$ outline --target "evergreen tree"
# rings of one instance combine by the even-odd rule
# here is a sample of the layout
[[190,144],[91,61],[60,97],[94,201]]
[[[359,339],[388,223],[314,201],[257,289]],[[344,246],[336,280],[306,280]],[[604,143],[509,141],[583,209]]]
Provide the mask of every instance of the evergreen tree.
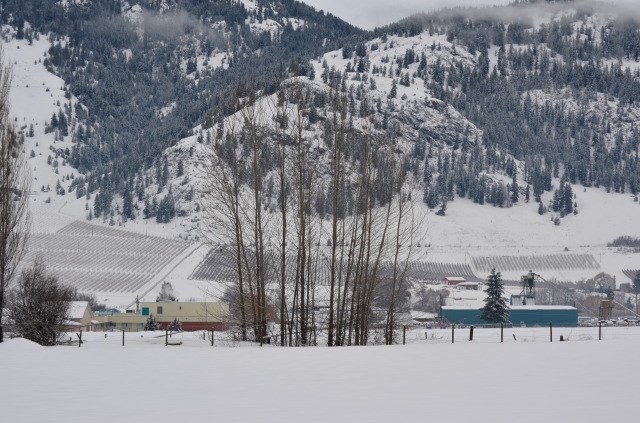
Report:
[[25,29],[24,31],[25,21],[24,19],[21,15],[17,20],[17,30],[16,37],[19,41],[20,40],[24,39],[25,35]]
[[151,206],[148,199],[145,199],[145,201],[143,211],[144,218],[147,219],[152,216],[151,207]]
[[437,206],[438,202],[438,196],[435,190],[429,186],[426,186],[425,188],[423,201],[424,201],[427,206],[431,209],[433,209]]
[[447,202],[446,200],[443,200],[441,206],[441,207],[436,214],[436,215],[441,216],[446,216]]
[[565,185],[564,192],[564,211],[565,215],[567,215],[573,213],[573,194],[572,189],[570,183],[566,183]]
[[175,203],[171,188],[170,188],[168,193],[160,202],[157,208],[156,217],[156,221],[159,223],[168,223],[174,218],[176,214]]
[[168,182],[170,176],[169,171],[168,164],[168,160],[165,158],[162,170],[160,183],[160,187],[164,187]]
[[163,282],[161,286],[161,290],[156,298],[156,302],[172,302],[177,301],[177,297],[174,290],[173,285],[169,282]]
[[396,98],[397,94],[397,84],[396,79],[393,79],[392,86],[388,96],[389,99],[393,99]]
[[123,208],[122,213],[125,218],[131,220],[135,219],[135,216],[133,206],[133,196],[128,185],[123,195]]
[[510,187],[511,189],[511,202],[514,204],[518,202],[519,198],[519,187],[517,183],[517,171],[515,170],[514,169],[512,183]]
[[315,208],[316,212],[320,218],[321,219],[325,219],[327,208],[327,203],[328,201],[324,191],[319,191],[316,197],[315,202]]
[[159,325],[156,320],[152,313],[150,314],[144,326],[144,331],[154,331],[159,330]]
[[67,120],[62,110],[60,110],[58,114],[58,126],[60,130],[61,135],[64,136],[69,136]]
[[182,331],[182,329],[181,322],[176,318],[168,325],[168,329],[171,331]]
[[184,175],[184,166],[183,161],[181,158],[178,162],[177,171],[177,176],[180,177]]
[[504,292],[504,288],[501,277],[501,273],[496,271],[494,267],[487,279],[487,287],[485,292],[487,296],[485,300],[485,305],[482,310],[481,319],[491,324],[496,324],[508,322],[509,310],[506,299],[503,296]]

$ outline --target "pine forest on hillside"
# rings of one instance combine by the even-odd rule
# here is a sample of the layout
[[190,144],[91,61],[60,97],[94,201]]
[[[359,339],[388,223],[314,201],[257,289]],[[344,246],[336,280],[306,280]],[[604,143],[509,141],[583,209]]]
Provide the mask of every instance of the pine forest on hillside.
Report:
[[[189,262],[188,280],[225,279],[221,295],[231,306],[232,323],[241,340],[263,341],[277,323],[281,345],[367,345],[375,329],[387,344],[395,343],[400,318],[411,310],[411,282],[426,273],[442,277],[453,270],[475,282],[494,269],[510,276],[532,265],[570,275],[576,268],[595,273],[602,271],[602,257],[564,247],[564,256],[542,251],[497,255],[493,250],[472,255],[462,249],[476,240],[451,241],[465,263],[433,260],[421,265],[429,247],[423,234],[450,218],[452,204],[474,203],[496,213],[530,204],[525,211],[554,229],[580,216],[588,188],[636,202],[640,187],[640,23],[595,1],[519,1],[508,6],[478,9],[457,8],[413,16],[376,30],[364,31],[332,15],[293,0],[93,0],[89,1],[1,0],[0,15],[5,40],[43,48],[33,64],[62,80],[62,87],[36,87],[63,91],[43,122],[16,123],[20,143],[34,148],[23,152],[31,170],[42,172],[42,162],[55,179],[33,178],[38,202],[55,206],[61,217],[64,206],[91,222],[63,224],[37,235],[28,260],[45,251],[54,269],[77,286],[105,292],[149,293],[169,267]],[[105,251],[95,252],[94,223],[125,228],[128,223],[146,235],[130,239],[126,229],[95,230]],[[165,228],[184,229],[179,240],[163,239]],[[208,246],[201,260],[188,261],[198,243]],[[435,309],[435,292],[424,292],[420,301]],[[77,245],[87,249],[70,260],[64,257]],[[155,226],[161,237],[148,237],[147,228]],[[620,237],[616,249],[633,248]],[[102,274],[111,274],[114,282],[109,287]],[[90,268],[99,255],[103,268]],[[52,139],[44,155],[40,143]],[[493,315],[490,321],[501,322],[504,316]]]

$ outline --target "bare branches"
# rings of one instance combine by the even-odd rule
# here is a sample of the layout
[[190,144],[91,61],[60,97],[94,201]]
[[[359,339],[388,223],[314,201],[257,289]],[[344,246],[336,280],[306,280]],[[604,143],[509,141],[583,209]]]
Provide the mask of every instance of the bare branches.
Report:
[[[376,121],[358,118],[346,111],[349,99],[337,89],[318,93],[301,81],[291,80],[281,84],[278,92],[271,96],[243,99],[243,108],[225,119],[218,132],[206,173],[208,225],[211,239],[235,249],[237,279],[231,283],[232,298],[240,307],[235,307],[244,335],[257,340],[276,335],[281,345],[313,345],[324,335],[328,345],[366,345],[372,326],[386,327],[387,341],[392,340],[398,306],[412,249],[413,235],[418,226],[414,215],[411,186],[393,133],[380,131]],[[388,299],[381,313],[373,313],[381,286],[388,289]],[[317,104],[323,105],[322,116],[318,119]],[[273,307],[279,307],[279,313],[272,314]],[[311,117],[325,126],[313,124]]]
[[[5,64],[3,55],[0,49],[0,316],[4,307],[5,296],[16,269],[26,250],[30,225],[28,206],[31,178],[25,156],[16,133],[12,125],[9,113],[9,94],[12,76],[11,69]],[[3,339],[3,329],[0,321],[0,343]]]
[[31,269],[24,270],[21,274],[16,288],[12,290],[9,296],[9,311],[8,316],[15,333],[25,338],[46,346],[55,345],[67,325],[69,308],[73,295],[73,289],[59,284],[57,278],[47,273],[46,268],[42,260],[38,258]]

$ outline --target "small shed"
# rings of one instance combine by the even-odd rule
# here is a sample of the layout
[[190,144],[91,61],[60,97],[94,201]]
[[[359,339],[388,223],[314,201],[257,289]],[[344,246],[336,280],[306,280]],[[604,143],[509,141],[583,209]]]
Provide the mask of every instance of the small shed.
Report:
[[96,331],[96,326],[91,309],[87,301],[72,301],[69,305],[68,317],[69,317],[67,324],[65,324],[67,331],[73,332],[77,332],[81,330],[86,331]]
[[453,286],[454,285],[458,285],[466,282],[466,279],[462,277],[445,277],[444,279],[443,277],[443,282],[445,285],[449,285]]
[[477,291],[479,288],[479,283],[477,282],[462,282],[455,285],[457,289],[468,290],[472,290]]
[[439,317],[437,313],[432,313],[413,310],[411,310],[411,316],[413,320],[417,323],[425,323],[432,322],[436,321]]

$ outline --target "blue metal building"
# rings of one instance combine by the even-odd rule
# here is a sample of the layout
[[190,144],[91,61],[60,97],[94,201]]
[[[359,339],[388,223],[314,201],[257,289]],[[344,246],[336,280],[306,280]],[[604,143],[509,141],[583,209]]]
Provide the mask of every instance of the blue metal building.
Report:
[[[547,325],[552,322],[554,326],[577,326],[578,322],[578,312],[575,307],[565,306],[549,306],[534,305],[530,306],[510,306],[509,322],[514,325],[539,326]],[[442,318],[449,323],[471,325],[483,325],[490,324],[480,318],[482,310],[476,307],[452,306],[442,306]]]

